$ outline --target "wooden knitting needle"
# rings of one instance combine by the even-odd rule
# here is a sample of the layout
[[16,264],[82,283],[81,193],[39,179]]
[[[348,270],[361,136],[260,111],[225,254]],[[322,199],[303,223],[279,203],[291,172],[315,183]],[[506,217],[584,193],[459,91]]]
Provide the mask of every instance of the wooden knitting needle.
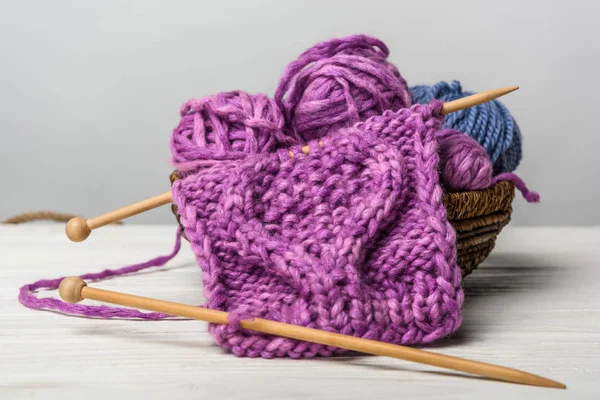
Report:
[[[158,195],[98,216],[87,220],[80,217],[76,217],[70,220],[66,226],[66,235],[71,241],[80,242],[88,238],[93,230],[166,204],[172,202],[171,192],[169,191]],[[441,114],[447,114],[484,103],[490,101],[519,89],[518,85],[506,88],[490,90],[445,103],[442,107]],[[309,147],[305,145],[302,150],[305,154],[309,154]],[[293,153],[290,153],[293,158]]]
[[511,87],[496,89],[474,94],[466,97],[449,102],[443,104],[441,112],[444,115],[491,101],[519,89],[519,86],[513,86]]
[[[508,382],[537,386],[566,389],[564,384],[535,375],[514,369],[450,356],[433,353],[428,351],[335,333],[263,319],[257,318],[253,320],[241,320],[241,327],[249,330],[330,346],[351,350],[363,353],[385,356],[454,370]],[[217,324],[228,324],[229,313],[210,309],[127,294],[89,287],[80,277],[68,277],[63,279],[59,286],[59,294],[64,301],[71,303],[77,303],[84,299],[94,300],[128,307],[141,309],[210,322]]]
[[172,201],[172,196],[170,191],[126,206],[87,220],[81,217],[75,217],[69,220],[65,229],[67,236],[71,241],[80,242],[88,238],[93,230],[135,215],[142,213],[169,203]]

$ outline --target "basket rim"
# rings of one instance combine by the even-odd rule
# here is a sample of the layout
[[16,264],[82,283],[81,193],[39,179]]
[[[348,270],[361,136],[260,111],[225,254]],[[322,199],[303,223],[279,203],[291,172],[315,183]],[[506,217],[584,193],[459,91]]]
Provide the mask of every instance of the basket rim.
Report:
[[446,193],[443,201],[446,208],[448,220],[452,221],[459,220],[477,218],[500,212],[510,212],[515,194],[515,187],[510,181],[500,181],[490,188],[472,191]]

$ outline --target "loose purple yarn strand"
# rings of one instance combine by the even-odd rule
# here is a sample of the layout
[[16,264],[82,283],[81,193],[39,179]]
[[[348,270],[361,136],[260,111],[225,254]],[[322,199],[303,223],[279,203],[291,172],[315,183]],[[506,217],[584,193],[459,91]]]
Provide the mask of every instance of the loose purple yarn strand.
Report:
[[[56,310],[68,314],[88,317],[108,319],[118,318],[131,319],[158,320],[175,318],[174,316],[167,314],[152,312],[142,312],[134,309],[106,306],[89,306],[77,304],[70,304],[56,298],[37,298],[36,293],[41,290],[50,290],[57,289],[60,283],[64,277],[53,279],[43,279],[30,284],[27,284],[20,288],[19,297],[20,303],[29,308],[36,309]],[[113,270],[109,269],[96,273],[89,273],[81,275],[80,278],[90,281],[98,281],[117,276],[129,275],[149,268],[163,266],[177,255],[181,246],[181,229],[178,228],[174,247],[170,254],[157,257],[142,263],[127,266]]]
[[509,172],[505,172],[500,174],[493,177],[491,186],[492,186],[501,181],[508,181],[512,183],[522,194],[526,201],[530,203],[538,203],[540,200],[540,195],[536,192],[529,189],[525,183],[520,177],[513,173]]

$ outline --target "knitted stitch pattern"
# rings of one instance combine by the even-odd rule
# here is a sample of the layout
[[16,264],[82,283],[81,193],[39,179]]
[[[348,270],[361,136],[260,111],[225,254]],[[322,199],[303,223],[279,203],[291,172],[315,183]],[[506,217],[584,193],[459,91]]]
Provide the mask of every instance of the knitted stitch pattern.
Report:
[[244,159],[224,160],[174,183],[173,194],[188,239],[203,271],[204,292],[208,308],[232,312],[229,325],[210,325],[209,330],[219,344],[236,355],[267,358],[287,356],[296,358],[331,354],[342,351],[331,347],[247,331],[239,327],[239,319],[257,317],[399,344],[424,344],[448,335],[460,326],[463,294],[460,284],[461,274],[456,262],[455,234],[446,218],[438,175],[438,149],[434,134],[441,124],[441,102],[435,101],[428,105],[419,105],[373,117],[352,127],[309,143],[310,153],[305,156],[299,146],[292,148],[293,158],[286,149],[264,154],[250,154]]

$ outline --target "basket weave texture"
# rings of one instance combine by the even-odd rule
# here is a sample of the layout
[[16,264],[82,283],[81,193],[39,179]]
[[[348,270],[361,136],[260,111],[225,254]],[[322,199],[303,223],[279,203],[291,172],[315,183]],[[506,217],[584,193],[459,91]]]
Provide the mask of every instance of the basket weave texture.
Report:
[[[496,239],[501,230],[510,222],[512,210],[511,206],[515,193],[513,184],[507,181],[503,181],[488,189],[457,193],[447,193],[443,201],[447,211],[447,218],[456,231],[457,241],[457,262],[461,269],[463,277],[469,274],[488,257],[495,245]],[[180,220],[176,205],[172,203],[172,211],[181,227]],[[170,176],[171,184],[181,177],[175,170]],[[182,226],[182,236],[185,237]]]

